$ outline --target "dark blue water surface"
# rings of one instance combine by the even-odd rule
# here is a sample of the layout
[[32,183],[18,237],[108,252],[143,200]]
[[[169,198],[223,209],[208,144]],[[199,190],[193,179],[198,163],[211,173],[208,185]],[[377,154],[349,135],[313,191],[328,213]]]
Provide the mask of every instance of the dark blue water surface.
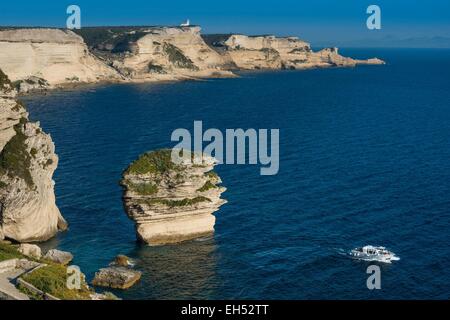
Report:
[[[55,175],[57,202],[71,229],[47,244],[75,253],[75,261],[91,280],[95,271],[105,266],[120,252],[136,259],[138,269],[143,271],[143,280],[130,290],[116,293],[125,299],[212,298],[289,299],[450,298],[450,50],[343,50],[344,54],[360,57],[378,56],[388,61],[387,66],[364,66],[346,69],[244,73],[241,78],[158,84],[96,86],[25,98],[32,118],[41,121],[43,128],[53,136],[60,161]],[[229,202],[218,211],[215,238],[162,247],[147,247],[136,242],[133,223],[126,216],[122,207],[119,180],[123,169],[142,152],[172,145],[169,137],[175,128],[193,128],[193,120],[202,120],[205,128],[280,128],[280,173],[274,176],[260,176],[258,166],[223,165],[216,168],[228,190],[223,195]],[[366,286],[368,263],[352,260],[340,253],[354,247],[367,244],[386,246],[402,258],[399,262],[382,266],[382,290],[369,291]]]

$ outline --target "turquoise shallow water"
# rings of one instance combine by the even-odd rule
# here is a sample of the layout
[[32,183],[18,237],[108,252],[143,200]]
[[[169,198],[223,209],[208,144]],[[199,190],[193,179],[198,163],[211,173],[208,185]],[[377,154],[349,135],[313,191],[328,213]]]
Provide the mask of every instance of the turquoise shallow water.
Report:
[[[109,263],[116,254],[123,253],[136,259],[138,269],[144,272],[143,280],[130,290],[118,293],[121,297],[131,299],[237,298],[244,299],[371,299],[449,298],[450,286],[449,258],[450,228],[450,50],[343,50],[344,54],[360,57],[378,56],[389,61],[387,66],[368,66],[346,69],[244,73],[241,78],[159,84],[97,86],[25,98],[32,119],[38,119],[55,141],[60,162],[55,174],[57,202],[71,229],[45,245],[72,251],[76,261],[90,280],[95,271]],[[119,181],[122,170],[142,152],[172,145],[170,135],[175,128],[192,128],[194,120],[202,120],[205,128],[280,128],[280,173],[275,176],[260,176],[257,166],[219,166],[217,170],[228,190],[223,196],[229,201],[217,214],[215,237],[172,246],[148,247],[136,244],[133,224],[126,216],[122,207]],[[382,266],[382,290],[374,292],[366,288],[366,263],[349,259],[341,253],[358,245],[385,245],[402,258],[397,263]]]

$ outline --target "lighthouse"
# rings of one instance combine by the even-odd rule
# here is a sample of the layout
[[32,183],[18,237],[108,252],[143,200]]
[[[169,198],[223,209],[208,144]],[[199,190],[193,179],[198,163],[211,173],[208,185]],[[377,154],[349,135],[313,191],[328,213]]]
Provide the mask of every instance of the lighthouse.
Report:
[[188,18],[187,21],[184,23],[180,24],[181,27],[189,27],[190,25],[190,21]]

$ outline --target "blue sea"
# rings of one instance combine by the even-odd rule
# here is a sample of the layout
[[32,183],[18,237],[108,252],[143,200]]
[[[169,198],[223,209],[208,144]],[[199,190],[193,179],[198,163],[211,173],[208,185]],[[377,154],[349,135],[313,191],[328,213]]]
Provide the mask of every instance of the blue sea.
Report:
[[[70,251],[75,255],[74,261],[91,280],[98,269],[107,265],[119,253],[132,257],[143,274],[142,280],[132,289],[114,292],[123,299],[449,299],[450,290],[450,50],[370,49],[345,49],[342,54],[362,58],[376,56],[386,60],[388,65],[294,71],[258,72],[241,73],[240,78],[156,84],[123,84],[92,86],[25,97],[31,119],[40,121],[42,126],[53,138],[60,161],[55,173],[57,204],[70,225],[70,229],[44,245]],[[179,128],[192,129],[194,120],[202,120],[204,128],[280,128],[280,170],[278,175],[262,177],[256,165],[221,165],[216,168],[228,190],[222,196],[229,201],[218,211],[214,237],[200,239],[176,245],[149,247],[136,242],[134,224],[127,217],[122,206],[120,180],[122,171],[142,152],[175,145],[170,140],[172,130]],[[344,254],[352,248],[369,244],[385,246],[402,259],[391,264],[381,264],[381,290],[368,290],[366,270],[370,263],[351,259]]]

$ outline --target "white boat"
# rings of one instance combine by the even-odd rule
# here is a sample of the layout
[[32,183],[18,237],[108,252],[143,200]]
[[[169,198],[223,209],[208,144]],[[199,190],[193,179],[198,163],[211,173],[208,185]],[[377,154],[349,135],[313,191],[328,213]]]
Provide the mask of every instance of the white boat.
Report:
[[397,261],[401,259],[395,255],[395,254],[385,248],[386,247],[368,245],[368,246],[361,247],[351,250],[349,254],[354,258],[366,261],[374,261],[386,263],[390,263],[393,261]]

